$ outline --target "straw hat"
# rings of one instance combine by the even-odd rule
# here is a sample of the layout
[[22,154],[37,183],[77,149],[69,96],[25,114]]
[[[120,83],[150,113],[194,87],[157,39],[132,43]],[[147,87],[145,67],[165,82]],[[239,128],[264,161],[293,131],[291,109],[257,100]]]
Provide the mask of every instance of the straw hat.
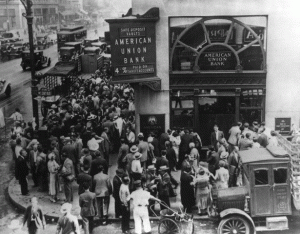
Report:
[[72,204],[68,203],[64,203],[61,208],[60,211],[60,212],[64,214],[70,212],[72,208]]
[[140,159],[142,156],[142,154],[138,152],[137,151],[134,155],[135,159]]
[[152,143],[153,141],[153,137],[148,137],[147,141],[149,142],[147,143]]
[[152,171],[156,170],[155,166],[153,165],[149,165],[147,169],[148,171]]
[[138,147],[135,145],[133,145],[130,149],[131,154],[132,153],[136,153],[138,151]]
[[53,104],[51,105],[51,109],[57,109],[57,105]]
[[221,159],[227,159],[229,155],[229,153],[224,151],[224,152],[221,153],[220,158]]
[[159,171],[164,171],[169,170],[169,169],[165,164],[164,166],[160,166]]
[[189,148],[195,148],[195,143],[194,142],[190,142],[189,144]]

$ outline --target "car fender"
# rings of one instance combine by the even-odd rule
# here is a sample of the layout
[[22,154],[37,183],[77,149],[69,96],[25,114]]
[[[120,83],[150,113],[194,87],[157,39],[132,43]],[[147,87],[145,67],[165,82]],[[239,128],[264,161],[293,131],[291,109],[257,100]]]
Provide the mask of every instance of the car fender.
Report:
[[231,208],[224,210],[220,212],[220,218],[223,218],[230,215],[239,215],[247,219],[252,227],[253,231],[254,229],[254,234],[256,234],[255,225],[251,217],[244,211],[239,209],[234,208]]
[[11,83],[6,81],[5,82],[3,88],[0,93],[1,94],[5,92],[8,86],[11,86]]

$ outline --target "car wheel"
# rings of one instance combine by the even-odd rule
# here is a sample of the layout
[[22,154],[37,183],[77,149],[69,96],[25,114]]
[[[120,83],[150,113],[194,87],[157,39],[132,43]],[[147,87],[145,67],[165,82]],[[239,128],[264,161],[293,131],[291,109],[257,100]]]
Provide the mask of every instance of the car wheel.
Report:
[[251,232],[251,228],[249,223],[244,217],[237,215],[232,215],[221,220],[221,221],[218,227],[218,234],[232,233],[243,234],[250,234]]
[[5,91],[5,93],[7,97],[10,97],[11,93],[11,86],[10,85],[8,86],[7,87]]

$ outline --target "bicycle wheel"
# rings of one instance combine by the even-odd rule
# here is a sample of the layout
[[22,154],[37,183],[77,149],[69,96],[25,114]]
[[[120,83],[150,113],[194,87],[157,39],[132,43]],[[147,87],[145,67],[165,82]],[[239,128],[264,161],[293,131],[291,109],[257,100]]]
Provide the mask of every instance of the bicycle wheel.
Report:
[[158,229],[158,233],[161,234],[178,234],[180,233],[180,229],[178,225],[174,220],[166,218],[163,219],[159,221]]

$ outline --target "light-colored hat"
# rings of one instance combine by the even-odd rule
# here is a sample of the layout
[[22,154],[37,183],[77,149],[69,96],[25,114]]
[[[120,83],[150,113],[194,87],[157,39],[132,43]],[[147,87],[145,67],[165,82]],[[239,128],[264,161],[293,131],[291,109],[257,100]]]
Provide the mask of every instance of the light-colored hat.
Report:
[[118,115],[115,115],[113,119],[115,120],[118,119]]
[[160,166],[159,171],[164,171],[169,169],[165,164],[164,166]]
[[33,144],[38,144],[40,143],[36,140],[38,139],[34,139],[30,142]]
[[153,141],[153,137],[148,137],[147,141],[149,142],[147,143],[152,143]]
[[189,144],[189,148],[195,148],[195,143],[194,142],[190,142]]
[[57,107],[57,105],[53,104],[51,105],[51,109],[56,109]]
[[60,212],[64,214],[70,212],[72,208],[72,204],[68,203],[64,203],[61,208],[60,211]]
[[138,151],[138,147],[135,145],[133,145],[130,149],[131,154],[132,153],[136,153]]
[[139,133],[138,136],[139,137],[144,137],[143,133]]
[[12,220],[10,224],[9,226],[8,224],[8,228],[12,230],[18,229],[22,228],[22,226],[19,221],[20,220],[15,220],[17,219],[13,220]]
[[50,161],[53,156],[55,159],[55,155],[53,152],[49,153],[48,158]]
[[229,154],[228,152],[223,151],[220,156],[220,159],[227,159]]
[[70,137],[66,137],[65,136],[64,141],[71,141],[71,138]]
[[149,165],[147,169],[147,170],[152,171],[157,169],[153,166],[155,165]]
[[142,156],[142,154],[138,152],[137,151],[134,155],[135,159],[140,159]]

